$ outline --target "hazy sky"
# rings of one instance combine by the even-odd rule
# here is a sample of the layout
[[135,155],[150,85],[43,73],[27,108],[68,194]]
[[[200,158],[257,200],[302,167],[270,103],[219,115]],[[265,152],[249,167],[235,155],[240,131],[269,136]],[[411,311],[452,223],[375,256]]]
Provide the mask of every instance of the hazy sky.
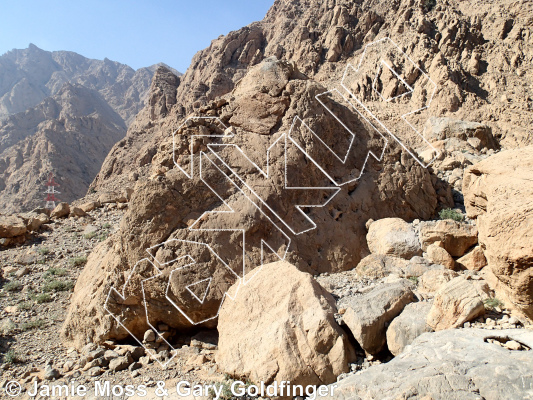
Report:
[[221,35],[263,18],[275,0],[143,0],[100,0],[78,1],[40,0],[22,1],[3,1],[0,8],[0,55],[14,48],[26,48],[30,42],[45,50],[67,50],[76,52],[86,57],[100,59],[106,58],[130,65],[134,69],[162,62],[184,73],[194,54],[209,45],[211,40]]

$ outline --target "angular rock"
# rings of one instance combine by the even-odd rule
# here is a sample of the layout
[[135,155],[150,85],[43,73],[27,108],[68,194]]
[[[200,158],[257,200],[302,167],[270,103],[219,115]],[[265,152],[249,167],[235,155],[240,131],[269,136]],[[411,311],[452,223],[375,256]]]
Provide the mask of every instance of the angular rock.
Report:
[[60,218],[68,216],[70,212],[70,208],[68,203],[64,202],[61,202],[56,206],[52,212],[50,217],[53,219],[56,218]]
[[96,201],[91,201],[81,205],[79,208],[85,212],[87,213],[101,206],[100,202]]
[[456,260],[456,264],[463,268],[474,271],[479,271],[487,265],[487,261],[484,254],[483,250],[480,246],[476,246],[469,252],[460,258]]
[[396,356],[403,352],[404,348],[408,345],[412,343],[415,338],[426,332],[432,331],[431,327],[425,322],[432,305],[430,302],[416,302],[407,304],[403,310],[390,324],[386,333],[387,346],[390,352]]
[[77,216],[79,217],[87,215],[87,214],[85,211],[78,207],[72,207],[70,211],[70,216]]
[[392,283],[382,284],[368,293],[363,295],[346,297],[341,300],[341,306],[347,309],[343,316],[343,320],[352,333],[356,340],[366,353],[373,354],[379,353],[384,347],[386,343],[386,324],[391,321],[400,314],[406,305],[414,301],[414,295],[411,289],[413,284],[406,280],[402,280]]
[[434,295],[443,285],[459,275],[457,272],[450,270],[430,270],[421,275],[418,280],[418,285],[417,289],[422,293]]
[[412,225],[399,218],[387,218],[375,221],[370,226],[366,237],[368,246],[370,250],[373,254],[379,254],[390,255],[408,259],[414,256],[422,254],[421,247],[417,234]]
[[427,247],[426,251],[428,257],[433,263],[443,265],[447,269],[453,270],[455,266],[455,261],[448,252],[437,244],[433,243]]
[[432,307],[427,317],[427,324],[436,331],[459,327],[485,313],[485,309],[483,300],[477,287],[471,282],[460,276],[451,280],[442,286],[436,293]]
[[370,254],[359,262],[355,270],[361,276],[376,279],[382,278],[391,274],[395,274],[402,276],[409,263],[408,261],[400,258],[379,254]]
[[274,381],[289,380],[295,384],[308,385],[335,381],[337,375],[348,370],[348,362],[353,358],[353,350],[346,335],[336,322],[334,316],[336,309],[334,299],[309,274],[299,271],[292,265],[284,261],[278,261],[264,266],[252,280],[239,290],[236,300],[225,302],[222,307],[218,323],[219,339],[216,363],[222,371],[229,374],[248,377],[251,381],[268,383]]
[[[494,332],[483,329],[461,329],[427,333],[418,337],[401,355],[386,363],[371,367],[359,373],[340,380],[333,396],[321,397],[325,400],[396,399],[415,398],[419,399],[466,400],[473,400],[481,398],[489,400],[508,399],[527,399],[532,392],[529,383],[533,381],[533,374],[530,366],[533,365],[533,351],[512,351],[488,342],[487,338],[495,336]],[[510,338],[531,348],[533,344],[533,334],[532,330],[498,330],[497,336]]]
[[438,221],[426,221],[420,223],[420,240],[423,250],[426,251],[428,246],[437,241],[442,242],[444,249],[454,257],[460,257],[465,254],[466,250],[475,245],[478,241],[478,234],[476,226],[451,220],[440,220]]
[[27,229],[26,225],[23,219],[17,216],[10,216],[0,215],[0,238],[10,238],[22,235],[26,233]]
[[124,370],[128,368],[129,366],[133,361],[131,357],[123,356],[120,357],[112,359],[109,363],[109,369],[114,372],[116,372]]
[[495,278],[494,286],[498,297],[510,307],[516,308],[533,320],[533,229],[533,184],[531,180],[533,173],[533,145],[519,149],[503,151],[484,160],[466,170],[463,185],[467,215],[472,218],[476,218],[479,231],[479,240],[488,264],[488,269]]

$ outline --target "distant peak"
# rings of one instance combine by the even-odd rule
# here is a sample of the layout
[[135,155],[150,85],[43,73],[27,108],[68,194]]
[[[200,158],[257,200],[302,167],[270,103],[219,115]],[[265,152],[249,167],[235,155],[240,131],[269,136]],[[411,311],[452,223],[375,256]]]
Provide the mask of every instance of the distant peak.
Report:
[[29,50],[35,50],[33,51],[37,50],[40,51],[41,49],[32,43],[30,43],[28,47]]

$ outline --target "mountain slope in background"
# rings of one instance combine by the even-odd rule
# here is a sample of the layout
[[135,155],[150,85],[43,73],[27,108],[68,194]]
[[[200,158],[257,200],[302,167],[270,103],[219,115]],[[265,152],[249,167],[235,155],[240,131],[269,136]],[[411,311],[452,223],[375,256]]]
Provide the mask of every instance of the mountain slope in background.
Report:
[[10,51],[0,57],[0,209],[9,212],[15,212],[43,205],[46,178],[51,171],[55,174],[61,186],[59,199],[69,202],[84,195],[107,154],[114,144],[125,136],[127,127],[143,107],[155,71],[161,64],[135,70],[126,65],[106,59],[100,60],[88,59],[76,53],[64,51],[47,52],[31,44],[27,49]]

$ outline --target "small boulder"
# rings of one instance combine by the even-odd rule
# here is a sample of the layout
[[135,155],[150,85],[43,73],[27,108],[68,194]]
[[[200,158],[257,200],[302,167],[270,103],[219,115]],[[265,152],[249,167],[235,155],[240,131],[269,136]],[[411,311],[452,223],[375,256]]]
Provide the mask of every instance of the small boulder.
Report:
[[478,245],[473,249],[469,252],[460,258],[456,260],[456,263],[463,268],[475,271],[479,271],[487,265],[487,261],[483,252],[482,248]]
[[0,238],[10,238],[22,235],[26,233],[27,229],[26,225],[23,219],[17,216],[10,216],[0,215]]
[[53,219],[62,218],[68,216],[70,212],[70,208],[68,203],[64,202],[61,202],[54,208],[51,214],[51,218]]
[[417,288],[419,292],[427,294],[435,294],[443,285],[459,275],[457,272],[450,270],[429,270],[419,277],[418,282],[418,286]]
[[485,310],[484,304],[480,293],[474,284],[461,276],[459,276],[444,284],[436,293],[433,305],[427,317],[427,322],[430,327],[437,331],[445,329],[456,328],[484,314]]
[[426,322],[426,319],[432,305],[428,302],[418,302],[408,304],[400,314],[391,323],[387,329],[386,336],[388,349],[395,356],[399,355],[407,345],[411,344],[415,338],[426,332],[431,332],[432,330]]
[[426,221],[420,223],[420,240],[423,250],[427,251],[428,246],[438,241],[442,242],[444,249],[451,255],[455,257],[462,257],[468,249],[477,243],[478,239],[477,237],[478,233],[477,228],[473,225],[450,220],[440,220],[438,221]]
[[377,279],[385,277],[391,274],[396,274],[401,276],[408,265],[409,261],[399,258],[381,254],[370,254],[360,261],[355,270],[361,276],[374,279]]
[[382,254],[395,256],[407,259],[411,258],[422,253],[420,243],[416,232],[412,225],[399,218],[385,218],[373,222],[369,227],[367,236],[366,236],[369,249],[374,254]]
[[156,336],[153,330],[151,329],[149,329],[144,333],[143,342],[153,342],[156,340]]
[[75,216],[80,217],[85,216],[88,214],[80,208],[78,207],[72,207],[70,211],[70,215],[68,216]]
[[113,359],[109,362],[109,370],[116,372],[124,370],[128,368],[130,364],[132,364],[133,361],[131,357],[123,356]]
[[81,205],[79,208],[83,211],[87,213],[101,206],[100,202],[96,201],[91,201]]
[[386,325],[401,313],[405,306],[415,300],[414,294],[411,289],[413,284],[409,281],[403,279],[396,282],[383,284],[363,295],[353,296],[347,297],[342,300],[341,304],[346,310],[343,316],[343,320],[348,327],[359,344],[367,354],[378,354],[384,347],[386,343]]
[[433,263],[443,265],[447,269],[453,270],[455,266],[455,261],[448,252],[437,244],[433,243],[427,247],[426,252],[427,252],[427,256]]

